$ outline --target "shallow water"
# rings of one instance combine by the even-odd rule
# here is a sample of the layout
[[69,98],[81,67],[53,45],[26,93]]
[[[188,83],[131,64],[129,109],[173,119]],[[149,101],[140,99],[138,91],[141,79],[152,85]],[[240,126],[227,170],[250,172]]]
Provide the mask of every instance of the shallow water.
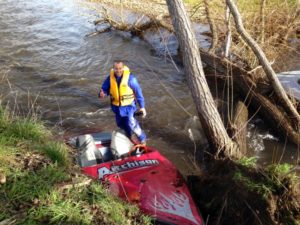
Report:
[[[13,110],[20,114],[29,112],[32,105],[47,123],[60,126],[69,133],[77,133],[85,129],[108,130],[115,130],[114,114],[110,111],[109,99],[99,100],[97,96],[101,83],[106,77],[114,59],[118,58],[125,59],[127,64],[140,81],[146,101],[146,107],[148,114],[146,119],[141,120],[141,124],[149,137],[148,144],[160,149],[167,157],[173,161],[182,172],[189,173],[195,170],[192,164],[192,155],[194,151],[194,144],[189,137],[189,129],[195,132],[192,134],[201,140],[197,142],[205,142],[201,133],[195,133],[198,127],[191,116],[196,114],[195,109],[182,72],[177,70],[173,64],[151,51],[151,45],[129,35],[115,31],[90,37],[84,36],[96,30],[89,15],[93,13],[74,0],[34,0],[30,1],[22,0],[15,1],[9,0],[0,0],[0,88],[5,102],[9,102]],[[274,150],[279,151],[283,150],[284,143],[268,139],[259,135],[263,133],[269,134],[266,128],[255,126],[249,136],[249,141],[258,140],[253,146],[253,154],[257,155],[263,163],[272,161]],[[288,146],[281,160],[289,162],[295,162],[298,152],[296,148]],[[186,112],[179,107],[168,93],[168,91],[173,93]],[[150,33],[148,37],[154,45],[157,37]]]

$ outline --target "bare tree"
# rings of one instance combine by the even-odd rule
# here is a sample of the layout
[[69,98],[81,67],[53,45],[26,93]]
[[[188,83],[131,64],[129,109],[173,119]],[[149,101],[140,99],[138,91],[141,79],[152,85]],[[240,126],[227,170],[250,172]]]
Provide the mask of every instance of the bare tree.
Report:
[[232,38],[232,35],[230,25],[231,27],[230,20],[230,11],[228,7],[229,6],[226,6],[225,17],[226,26],[227,30],[226,32],[225,47],[224,56],[228,58],[229,56],[230,47]]
[[261,0],[260,10],[260,14],[261,18],[260,16],[261,30],[261,43],[264,44],[265,40],[265,14],[266,0]]
[[280,100],[283,105],[296,122],[297,128],[298,129],[299,129],[300,121],[300,116],[296,109],[288,97],[286,93],[276,75],[264,53],[260,47],[244,28],[241,16],[238,10],[236,5],[233,0],[226,0],[226,3],[228,7],[229,7],[234,19],[236,26],[237,31],[241,36],[243,39],[250,47],[258,59],[260,64],[263,68],[268,78],[271,83],[274,90],[277,96]]
[[204,73],[200,56],[198,45],[195,38],[195,35],[192,29],[191,24],[183,3],[182,0],[167,0],[167,3],[172,20],[176,35],[178,39],[182,53],[185,72],[188,82],[197,110],[199,118],[207,138],[210,144],[212,153],[217,157],[220,153],[228,157],[239,155],[238,148],[235,142],[233,142],[227,133],[215,104],[207,83]]
[[209,49],[209,52],[213,53],[214,52],[217,45],[218,40],[217,31],[215,24],[211,16],[210,6],[208,0],[204,0],[204,3],[206,15],[208,23],[209,23],[212,36],[211,45]]

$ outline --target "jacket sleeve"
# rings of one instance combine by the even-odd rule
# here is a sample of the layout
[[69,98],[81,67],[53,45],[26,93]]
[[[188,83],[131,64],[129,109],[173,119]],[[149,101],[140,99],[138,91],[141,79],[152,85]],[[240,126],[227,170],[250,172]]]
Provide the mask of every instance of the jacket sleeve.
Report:
[[[110,84],[110,76],[108,76],[103,83],[101,88],[107,96],[108,94],[109,96]],[[100,93],[101,89],[98,94],[99,97],[100,95]]]
[[140,86],[137,79],[132,75],[130,75],[129,84],[130,87],[133,91],[135,95],[136,100],[139,105],[140,108],[145,108],[145,103],[141,87]]

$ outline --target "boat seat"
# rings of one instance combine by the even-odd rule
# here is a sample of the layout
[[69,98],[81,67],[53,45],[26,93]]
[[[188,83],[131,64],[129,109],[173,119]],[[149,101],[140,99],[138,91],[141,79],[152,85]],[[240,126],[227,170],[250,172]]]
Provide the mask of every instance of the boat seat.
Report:
[[122,130],[118,130],[112,132],[111,149],[116,158],[119,158],[123,156],[127,156],[128,153],[134,145],[131,141],[125,134]]

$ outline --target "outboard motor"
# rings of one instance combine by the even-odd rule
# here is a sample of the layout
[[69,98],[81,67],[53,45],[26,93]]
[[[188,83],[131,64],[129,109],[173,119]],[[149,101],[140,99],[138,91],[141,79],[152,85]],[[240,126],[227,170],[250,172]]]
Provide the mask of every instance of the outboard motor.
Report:
[[96,165],[103,162],[109,161],[113,159],[113,156],[108,146],[97,147],[96,144],[104,144],[108,142],[109,144],[111,137],[110,133],[106,133],[102,132],[104,133],[87,134],[78,136],[76,140],[76,145],[79,149],[80,153],[79,154],[79,163],[81,167],[91,166]]
[[100,163],[102,158],[100,151],[99,152],[94,142],[92,135],[88,134],[84,135],[80,135],[77,140],[77,147],[78,147],[80,151],[79,156],[79,163],[81,167],[92,166],[97,164],[97,160],[99,164]]

